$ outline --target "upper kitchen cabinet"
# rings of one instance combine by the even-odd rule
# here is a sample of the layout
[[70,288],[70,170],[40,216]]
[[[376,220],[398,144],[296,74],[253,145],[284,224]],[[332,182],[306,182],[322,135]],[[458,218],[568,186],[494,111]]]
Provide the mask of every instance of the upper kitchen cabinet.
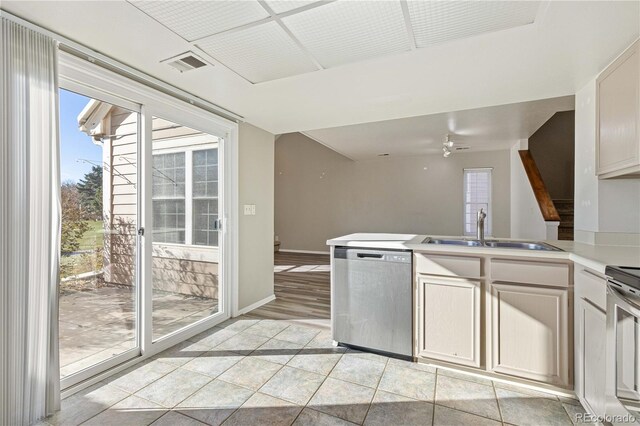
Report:
[[608,178],[635,177],[640,179],[640,41],[636,41],[633,45],[611,64],[597,79],[597,115],[596,124],[597,146],[597,174],[601,179]]

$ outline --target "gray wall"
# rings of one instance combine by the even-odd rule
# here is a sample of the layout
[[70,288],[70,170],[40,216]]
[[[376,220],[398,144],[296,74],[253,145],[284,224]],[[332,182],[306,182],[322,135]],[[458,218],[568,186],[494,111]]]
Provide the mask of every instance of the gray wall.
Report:
[[[274,294],[273,256],[274,212],[274,135],[246,123],[240,123],[239,128],[239,220],[239,277],[238,304],[241,309],[266,298]],[[243,216],[243,204],[256,204],[256,215]]]
[[408,157],[386,157],[374,160],[354,162],[299,133],[281,135],[275,145],[275,230],[281,241],[281,249],[327,251],[326,239],[354,232],[385,232],[454,235],[462,235],[463,201],[463,169],[474,167],[493,167],[493,235],[507,238],[510,233],[510,159],[508,150],[458,154],[446,159],[439,155]]
[[529,138],[528,146],[552,199],[574,199],[574,189],[575,115],[574,111],[557,112]]

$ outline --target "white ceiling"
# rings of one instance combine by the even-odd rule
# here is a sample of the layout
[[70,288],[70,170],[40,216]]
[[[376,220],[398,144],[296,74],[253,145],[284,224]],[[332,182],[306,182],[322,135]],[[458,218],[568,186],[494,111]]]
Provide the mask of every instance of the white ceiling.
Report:
[[[318,6],[313,2],[273,1],[167,2],[135,4],[123,1],[2,1],[2,8],[246,117],[246,121],[276,134],[478,108],[574,94],[640,34],[640,2],[543,1],[539,4],[524,2],[421,3],[392,1],[375,2],[337,2]],[[180,74],[159,61],[191,50],[211,61],[214,65]],[[406,46],[401,41],[399,17],[404,20],[404,30],[414,32]],[[367,22],[384,20],[379,32],[373,31]],[[526,25],[534,5],[535,23]],[[253,85],[246,78],[265,82]],[[328,69],[311,71],[319,65]],[[239,76],[240,68],[248,77]]]
[[454,155],[457,148],[467,148],[463,152],[507,149],[520,139],[527,139],[557,112],[574,110],[574,95],[556,98],[446,113],[315,130],[305,131],[305,135],[354,160],[362,160],[374,158],[382,154],[393,156],[402,156],[440,153],[447,134],[454,143]]
[[192,41],[214,34],[220,33],[237,27],[270,17],[268,13],[257,1],[129,1],[133,5],[177,34],[187,40]]
[[371,1],[280,1],[276,0],[210,1],[127,1],[173,32],[252,83],[259,83],[400,52],[484,33],[533,23],[540,8],[540,1],[453,1],[421,2],[401,0]]
[[228,32],[217,35],[214,39],[210,38],[198,42],[198,46],[211,55],[219,59],[233,70],[242,70],[242,76],[251,81],[266,81],[286,77],[292,75],[314,71],[317,69],[305,54],[277,23],[269,22],[264,24],[246,29],[241,32]]
[[283,23],[300,42],[301,44],[324,69],[361,60],[410,51],[410,41],[399,1],[337,1],[304,12],[283,18]]
[[540,11],[541,2],[537,1],[407,1],[412,31],[415,38],[416,47],[420,48],[444,42],[533,23],[536,16]]

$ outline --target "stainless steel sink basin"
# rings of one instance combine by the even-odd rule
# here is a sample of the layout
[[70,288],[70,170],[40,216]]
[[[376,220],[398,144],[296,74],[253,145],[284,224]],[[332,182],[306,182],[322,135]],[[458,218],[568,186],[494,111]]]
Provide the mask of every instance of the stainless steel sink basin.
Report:
[[552,251],[563,251],[560,249],[545,243],[535,242],[529,242],[507,241],[486,241],[484,245],[488,247],[501,248],[508,248],[529,250]]
[[460,246],[477,247],[481,247],[482,245],[479,241],[475,240],[457,239],[439,239],[428,237],[421,243],[426,244],[452,245]]
[[563,251],[560,249],[548,244],[539,242],[519,241],[493,240],[485,240],[484,246],[479,240],[463,239],[446,239],[427,237],[421,242],[425,244],[452,245],[458,246],[477,247],[501,248],[525,250],[552,251]]

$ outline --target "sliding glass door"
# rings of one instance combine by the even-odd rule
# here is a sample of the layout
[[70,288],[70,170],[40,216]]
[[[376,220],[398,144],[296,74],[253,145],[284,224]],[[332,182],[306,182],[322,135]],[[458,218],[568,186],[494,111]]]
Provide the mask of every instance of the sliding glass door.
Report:
[[138,254],[137,228],[138,198],[137,171],[140,115],[138,106],[124,101],[117,102],[60,89],[61,177],[62,223],[59,304],[59,314],[61,378],[68,383],[76,382],[126,360],[139,355],[137,258]]
[[[225,138],[235,134],[236,126],[172,98],[161,98],[137,86],[135,90],[127,90],[128,80],[110,81],[117,77],[97,68],[84,70],[85,65],[76,63],[74,68],[63,68],[60,92],[62,231],[59,306],[61,376],[63,389],[93,377],[137,357],[149,357],[228,318],[230,313],[227,266],[231,261],[223,255],[232,238],[222,225],[229,212],[225,208]],[[140,104],[126,100],[132,95]],[[65,71],[75,78],[65,77]]]
[[236,279],[237,263],[230,255],[237,243],[237,232],[231,232],[237,212],[235,198],[236,176],[230,172],[237,159],[237,124],[80,58],[60,52],[60,75],[61,190],[63,203],[60,285],[60,352],[63,389],[85,380],[98,380],[100,374],[138,358],[147,358],[217,324],[230,316],[232,282]]
[[152,180],[151,184],[152,214],[151,234],[146,237],[152,239],[152,318],[153,342],[220,312],[220,279],[219,208],[220,204],[219,153],[220,138],[165,119],[152,117]]

